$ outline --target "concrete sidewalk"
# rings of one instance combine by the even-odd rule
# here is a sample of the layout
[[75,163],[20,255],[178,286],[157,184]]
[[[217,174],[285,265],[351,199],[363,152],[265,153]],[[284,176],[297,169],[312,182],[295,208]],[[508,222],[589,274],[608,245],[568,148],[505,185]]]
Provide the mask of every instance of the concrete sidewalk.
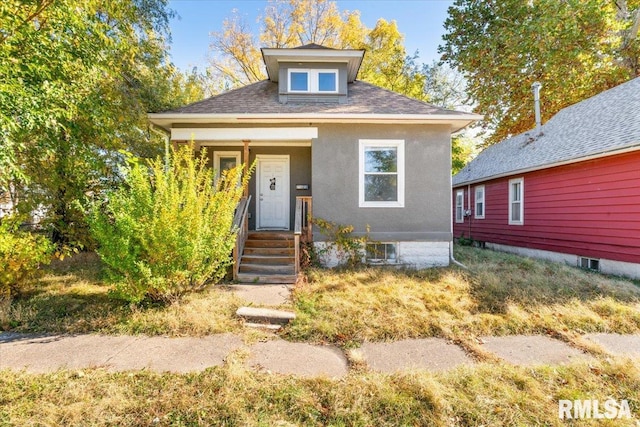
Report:
[[[0,369],[15,369],[35,373],[50,372],[62,369],[100,368],[112,371],[123,371],[147,369],[160,372],[196,372],[223,364],[228,356],[240,350],[248,353],[245,363],[248,368],[262,371],[307,377],[321,376],[339,378],[347,374],[349,370],[348,357],[336,346],[288,342],[278,338],[249,345],[244,344],[240,336],[232,334],[221,334],[198,338],[179,338],[132,336],[80,335],[40,335],[0,333]],[[371,370],[390,373],[405,370],[425,370],[437,372],[476,363],[461,347],[438,338],[427,338],[385,343],[365,343],[355,353]],[[517,365],[563,364],[576,360],[587,360],[594,357],[557,340],[542,336],[511,336],[507,337],[483,337],[483,348],[509,363]],[[598,344],[608,353],[640,359],[640,335],[592,334],[583,337]]]
[[[161,372],[197,372],[212,367],[223,365],[228,357],[236,352],[244,356],[246,367],[259,371],[306,377],[322,376],[340,379],[349,372],[349,357],[336,346],[286,342],[275,335],[269,341],[246,345],[240,336],[232,334],[221,334],[198,338],[182,338],[131,336],[79,335],[44,335],[0,333],[0,369],[15,369],[35,373],[51,372],[61,369],[101,368],[111,371],[150,370]],[[409,370],[443,371],[463,365],[472,365],[477,362],[460,347],[441,338],[424,338],[382,343],[365,342],[359,349],[349,351],[349,356],[360,366],[364,364],[373,371],[388,373]],[[505,337],[481,337],[482,349],[513,365],[565,364],[577,360],[589,360],[592,356],[561,341],[544,336],[509,336]],[[287,285],[233,285],[225,287],[253,306],[279,307],[289,303],[292,287]],[[601,334],[585,334],[583,338],[597,344],[605,353],[640,359],[640,335]]]

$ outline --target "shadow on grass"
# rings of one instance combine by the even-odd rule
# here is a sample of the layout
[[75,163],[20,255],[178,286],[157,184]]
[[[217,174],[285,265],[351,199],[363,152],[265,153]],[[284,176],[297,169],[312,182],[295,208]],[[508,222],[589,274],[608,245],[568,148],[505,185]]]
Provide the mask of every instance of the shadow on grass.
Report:
[[73,292],[60,294],[44,291],[28,296],[23,296],[14,300],[11,304],[6,320],[0,325],[2,329],[19,332],[85,333],[109,330],[115,324],[125,321],[126,317],[131,313],[131,309],[127,303],[113,298],[106,293],[88,293]]
[[572,300],[585,302],[600,298],[609,298],[622,303],[632,303],[640,301],[640,282],[579,269],[567,265],[481,249],[464,247],[455,249],[457,258],[471,269],[466,273],[471,286],[471,294],[477,304],[478,310],[497,314],[505,312],[509,304],[513,303],[523,306],[562,304]]
[[42,276],[36,280],[10,303],[0,307],[0,330],[35,333],[43,332],[60,333],[80,333],[101,331],[122,320],[131,312],[130,304],[112,297],[109,293],[110,286],[102,280],[103,272],[101,262],[95,253],[83,252],[64,259],[54,261],[42,271]]

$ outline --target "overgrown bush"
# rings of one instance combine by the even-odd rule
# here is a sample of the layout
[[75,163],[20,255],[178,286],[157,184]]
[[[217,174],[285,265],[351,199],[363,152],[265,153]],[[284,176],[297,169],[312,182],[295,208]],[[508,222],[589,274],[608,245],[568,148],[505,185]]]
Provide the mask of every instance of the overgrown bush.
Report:
[[341,262],[341,264],[347,267],[355,267],[361,265],[365,254],[366,244],[370,243],[369,236],[369,226],[367,226],[367,233],[363,236],[357,237],[353,236],[354,226],[338,224],[315,216],[312,220],[314,225],[317,226],[321,233],[327,237],[326,245],[321,249],[313,249],[308,252],[309,262],[310,265],[327,263],[329,258],[333,256],[337,257]]
[[130,302],[138,302],[144,299],[167,300],[188,292],[200,289],[209,283],[220,280],[231,262],[230,255],[235,242],[236,230],[232,230],[234,211],[248,182],[248,174],[242,178],[242,165],[223,173],[214,185],[215,173],[207,166],[206,152],[196,158],[191,146],[172,151],[170,165],[167,169],[160,158],[147,165],[129,156],[129,166],[124,170],[125,186],[109,194],[102,205],[93,207],[89,221],[92,234],[99,245],[97,252],[106,266],[109,279],[115,284],[115,291],[118,296]]
[[0,300],[7,299],[21,291],[23,287],[34,274],[42,264],[49,264],[53,250],[53,244],[43,236],[19,230],[19,219],[15,217],[5,217],[0,220]]

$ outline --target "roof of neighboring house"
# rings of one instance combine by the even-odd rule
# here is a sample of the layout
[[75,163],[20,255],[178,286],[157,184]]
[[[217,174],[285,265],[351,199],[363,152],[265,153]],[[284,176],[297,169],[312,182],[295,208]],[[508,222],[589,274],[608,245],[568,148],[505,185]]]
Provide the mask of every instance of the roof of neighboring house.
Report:
[[561,110],[541,127],[542,136],[535,137],[535,129],[505,140],[485,149],[472,161],[453,177],[453,186],[467,184],[583,160],[600,155],[633,149],[640,149],[640,78],[636,78]]
[[349,95],[345,103],[310,103],[290,101],[286,104],[278,101],[278,84],[267,80],[259,82],[235,89],[177,109],[148,115],[152,122],[164,127],[173,122],[182,121],[195,122],[216,116],[219,120],[223,116],[238,118],[245,120],[257,118],[274,118],[309,119],[309,115],[333,121],[352,118],[365,119],[369,117],[373,119],[384,117],[400,121],[413,118],[420,119],[440,119],[444,122],[455,122],[462,127],[482,117],[475,114],[445,109],[360,81],[349,84]]

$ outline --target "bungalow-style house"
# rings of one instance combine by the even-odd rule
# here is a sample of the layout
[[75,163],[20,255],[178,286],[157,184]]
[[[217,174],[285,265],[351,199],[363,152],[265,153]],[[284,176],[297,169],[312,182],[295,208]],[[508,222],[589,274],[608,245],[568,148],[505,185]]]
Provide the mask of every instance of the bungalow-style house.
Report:
[[489,248],[552,260],[608,273],[640,278],[640,77],[627,82],[562,110],[537,130],[521,134],[489,147],[482,152],[453,178],[453,209],[454,237],[470,238]]
[[[294,48],[265,48],[261,51],[269,78],[174,110],[149,115],[151,123],[167,132],[173,144],[193,141],[197,149],[206,148],[212,166],[218,171],[242,163],[257,164],[248,191],[247,219],[248,241],[241,233],[236,276],[239,280],[262,282],[292,280],[294,248],[293,238],[302,235],[309,216],[354,227],[354,236],[368,235],[378,245],[370,248],[368,261],[405,265],[418,268],[448,265],[452,241],[450,213],[450,135],[478,119],[478,115],[439,108],[357,80],[358,72],[365,52],[361,50],[336,50],[312,44]],[[318,247],[327,247],[326,238],[316,226],[308,237]],[[325,263],[332,265],[340,261],[328,256]]]

